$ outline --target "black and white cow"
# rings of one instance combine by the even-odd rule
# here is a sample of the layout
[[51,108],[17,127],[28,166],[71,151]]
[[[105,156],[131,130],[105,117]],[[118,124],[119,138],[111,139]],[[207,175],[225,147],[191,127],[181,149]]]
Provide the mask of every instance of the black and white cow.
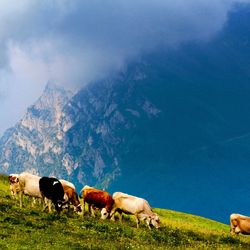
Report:
[[61,183],[58,179],[51,177],[42,177],[39,181],[39,186],[41,194],[48,199],[51,200],[54,205],[57,212],[59,213],[63,210],[62,209],[67,207],[68,205],[66,201],[65,203],[64,196],[64,191],[63,187]]

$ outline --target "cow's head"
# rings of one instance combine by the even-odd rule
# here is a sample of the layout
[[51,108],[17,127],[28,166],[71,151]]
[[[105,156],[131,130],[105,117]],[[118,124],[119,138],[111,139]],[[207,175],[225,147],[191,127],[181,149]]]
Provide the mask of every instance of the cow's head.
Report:
[[74,207],[74,212],[78,213],[82,213],[82,207],[80,203],[79,205],[75,206]]
[[160,228],[160,220],[159,216],[155,213],[153,215],[149,216],[149,222],[148,222],[150,226],[152,226],[156,228],[156,229]]
[[58,213],[59,213],[64,209],[69,207],[67,206],[69,206],[67,201],[65,201],[57,200],[55,204],[55,208]]
[[19,181],[19,179],[17,175],[13,174],[14,175],[10,175],[8,176],[9,182],[12,184],[20,182]]
[[101,213],[101,219],[105,220],[106,219],[109,217],[109,214],[106,208],[102,208]]

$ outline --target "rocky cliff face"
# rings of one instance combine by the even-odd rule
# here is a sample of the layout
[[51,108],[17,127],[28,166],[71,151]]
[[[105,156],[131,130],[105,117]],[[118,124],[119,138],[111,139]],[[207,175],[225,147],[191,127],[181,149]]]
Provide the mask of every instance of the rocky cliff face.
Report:
[[138,83],[146,77],[137,69],[125,75],[121,74],[111,79],[94,83],[83,89],[73,96],[72,94],[52,84],[48,84],[45,89],[43,94],[35,104],[29,107],[25,115],[15,127],[8,130],[1,139],[0,164],[2,171],[7,173],[14,172],[29,171],[41,175],[52,175],[72,180],[79,187],[85,184],[94,185],[103,188],[107,188],[110,184],[110,182],[120,175],[120,160],[121,156],[120,149],[127,151],[125,145],[127,131],[133,130],[137,125],[137,121],[143,118],[150,119],[156,117],[160,111],[146,97],[135,93]]
[[64,108],[65,118],[63,125],[68,128],[65,137],[66,145],[64,158],[70,160],[71,164],[68,167],[68,174],[72,176],[80,182],[93,184],[106,189],[110,184],[110,182],[120,175],[121,167],[120,163],[123,154],[130,150],[126,147],[127,137],[128,133],[136,128],[138,124],[138,120],[145,119],[155,119],[160,111],[144,96],[137,92],[137,88],[140,81],[137,77],[138,73],[136,69],[129,73],[118,77],[95,83],[77,93]]
[[72,96],[72,94],[58,87],[53,84],[49,83],[46,87],[43,94],[33,105],[28,108],[26,113],[22,119],[16,125],[16,126],[6,131],[6,132],[0,141],[1,148],[0,155],[0,164],[3,171],[8,173],[13,172],[18,172],[26,170],[38,174],[56,174],[57,172],[54,167],[58,161],[58,157],[63,151],[63,135],[64,133],[61,122],[64,119],[63,108]]

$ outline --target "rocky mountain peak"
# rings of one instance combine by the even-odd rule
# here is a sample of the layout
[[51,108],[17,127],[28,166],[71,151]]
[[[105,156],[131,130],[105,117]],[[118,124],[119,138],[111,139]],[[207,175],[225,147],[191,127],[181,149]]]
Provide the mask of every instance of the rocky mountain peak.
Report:
[[21,125],[31,130],[35,129],[40,132],[46,128],[52,128],[59,125],[61,118],[63,115],[63,108],[68,101],[69,101],[73,94],[69,91],[64,90],[63,88],[53,83],[49,82],[46,86],[44,91],[40,98],[31,106],[28,108],[26,113],[21,121]]
[[39,109],[53,109],[56,107],[65,105],[65,102],[71,98],[73,94],[72,92],[66,90],[62,87],[52,82],[48,82],[46,86],[45,87],[43,94],[41,96],[33,106],[34,106]]
[[[72,96],[72,93],[53,83],[49,82],[46,86],[43,93],[37,101],[27,109],[27,111],[19,123],[17,123],[15,127],[7,131],[1,140],[3,144],[1,153],[0,154],[1,162],[7,171],[9,170],[16,171],[20,168],[19,172],[25,170],[36,173],[51,174],[53,169],[41,170],[36,167],[41,164],[47,166],[55,163],[54,160],[58,154],[62,152],[62,145],[61,141],[63,137],[62,122],[64,116],[63,109]],[[14,167],[17,165],[19,166],[18,168]]]

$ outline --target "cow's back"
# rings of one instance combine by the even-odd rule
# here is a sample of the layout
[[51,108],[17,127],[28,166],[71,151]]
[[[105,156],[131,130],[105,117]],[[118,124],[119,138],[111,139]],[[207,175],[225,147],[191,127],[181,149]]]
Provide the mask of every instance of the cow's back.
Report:
[[127,213],[136,214],[134,213],[139,213],[145,210],[145,209],[148,210],[148,205],[147,201],[142,198],[137,197],[120,192],[117,192],[113,194],[113,198],[116,206],[124,212]]
[[102,208],[106,207],[109,212],[111,211],[114,201],[112,197],[109,193],[105,191],[99,190],[92,188],[88,189],[83,190],[84,200],[86,202],[89,204],[93,205],[98,208]]
[[63,186],[67,186],[70,187],[75,190],[76,189],[74,184],[70,182],[63,179],[58,180],[60,181]]
[[39,187],[42,194],[47,198],[53,201],[53,202],[59,200],[63,201],[64,199],[64,191],[62,185],[58,179],[50,177],[42,177],[39,182]]
[[24,172],[19,175],[19,179],[20,189],[21,190],[27,195],[40,198],[42,197],[41,194],[39,186],[39,181],[41,177]]

